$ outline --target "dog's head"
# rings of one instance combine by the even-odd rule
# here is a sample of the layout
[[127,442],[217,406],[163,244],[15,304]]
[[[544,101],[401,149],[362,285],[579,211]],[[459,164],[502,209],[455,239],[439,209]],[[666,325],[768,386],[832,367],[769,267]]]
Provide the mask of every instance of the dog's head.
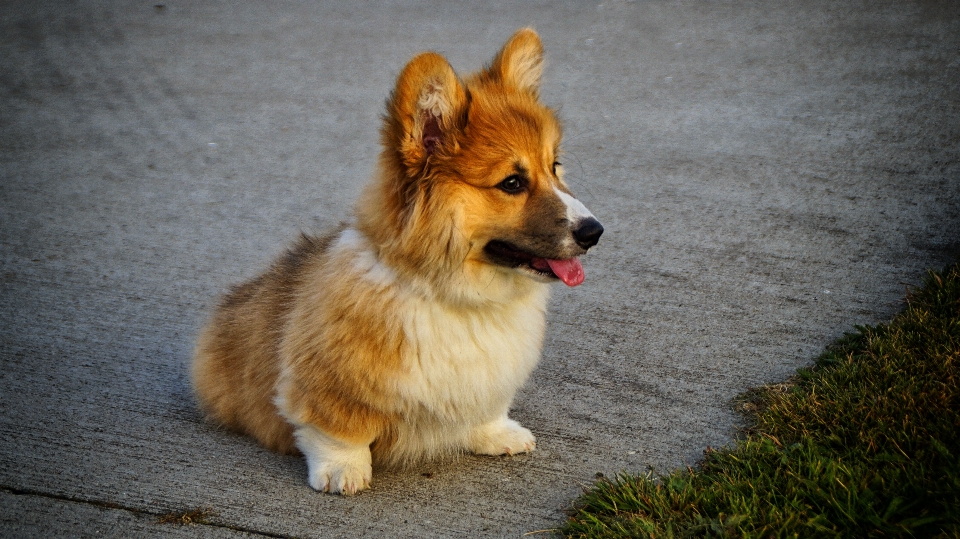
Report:
[[414,58],[402,71],[388,104],[382,134],[381,176],[360,205],[361,228],[378,244],[381,254],[396,268],[447,280],[453,279],[460,285],[489,285],[492,278],[530,278],[543,282],[561,280],[572,287],[583,281],[583,270],[577,257],[596,244],[604,228],[574,196],[564,182],[560,157],[561,127],[553,112],[537,100],[544,52],[538,35],[531,29],[522,29],[512,36],[487,68],[462,82],[442,56],[426,52]]

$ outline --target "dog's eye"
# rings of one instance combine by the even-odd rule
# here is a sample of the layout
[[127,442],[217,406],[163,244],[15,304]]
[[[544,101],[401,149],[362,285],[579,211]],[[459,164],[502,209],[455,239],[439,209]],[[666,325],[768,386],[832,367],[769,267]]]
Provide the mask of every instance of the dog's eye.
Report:
[[518,175],[515,174],[508,177],[498,184],[499,189],[511,194],[519,193],[525,186],[523,179]]
[[552,165],[552,171],[555,176],[557,173],[557,168],[562,166],[563,165],[559,162],[554,162]]

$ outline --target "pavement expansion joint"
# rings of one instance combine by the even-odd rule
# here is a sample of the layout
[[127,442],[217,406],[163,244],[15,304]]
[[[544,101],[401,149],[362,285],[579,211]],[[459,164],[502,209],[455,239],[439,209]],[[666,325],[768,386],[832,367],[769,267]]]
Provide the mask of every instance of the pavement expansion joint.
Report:
[[[87,505],[105,509],[121,510],[138,515],[157,517],[157,526],[164,525],[159,519],[168,515],[185,513],[183,510],[176,510],[159,512],[155,511],[148,511],[133,507],[124,506],[116,503],[99,500],[94,500],[27,489],[18,488],[0,485],[0,491],[17,496],[35,496],[65,502]],[[187,525],[198,526],[205,526],[215,528],[222,528],[255,535],[279,539],[296,539],[295,536],[274,533],[218,522],[212,522],[208,520],[195,521]]]

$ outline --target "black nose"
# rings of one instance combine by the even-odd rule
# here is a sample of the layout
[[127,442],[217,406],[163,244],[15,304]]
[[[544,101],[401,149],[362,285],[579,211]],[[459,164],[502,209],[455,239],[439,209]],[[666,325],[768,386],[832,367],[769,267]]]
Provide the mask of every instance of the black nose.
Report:
[[597,244],[604,230],[603,226],[595,219],[591,217],[584,220],[579,223],[579,227],[572,232],[578,245],[585,249],[587,249]]

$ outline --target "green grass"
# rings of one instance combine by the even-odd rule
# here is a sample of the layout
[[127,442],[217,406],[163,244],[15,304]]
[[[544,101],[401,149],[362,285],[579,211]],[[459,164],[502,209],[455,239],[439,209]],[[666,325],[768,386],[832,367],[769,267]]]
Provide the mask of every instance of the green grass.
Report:
[[858,328],[831,346],[810,369],[801,369],[789,383],[754,390],[738,399],[738,406],[747,412],[752,425],[733,447],[708,451],[699,467],[657,477],[620,475],[615,481],[602,479],[580,498],[560,534],[567,537],[737,537],[929,537],[960,538],[960,264],[938,273],[929,272],[921,288],[908,293],[906,310],[888,324]]

